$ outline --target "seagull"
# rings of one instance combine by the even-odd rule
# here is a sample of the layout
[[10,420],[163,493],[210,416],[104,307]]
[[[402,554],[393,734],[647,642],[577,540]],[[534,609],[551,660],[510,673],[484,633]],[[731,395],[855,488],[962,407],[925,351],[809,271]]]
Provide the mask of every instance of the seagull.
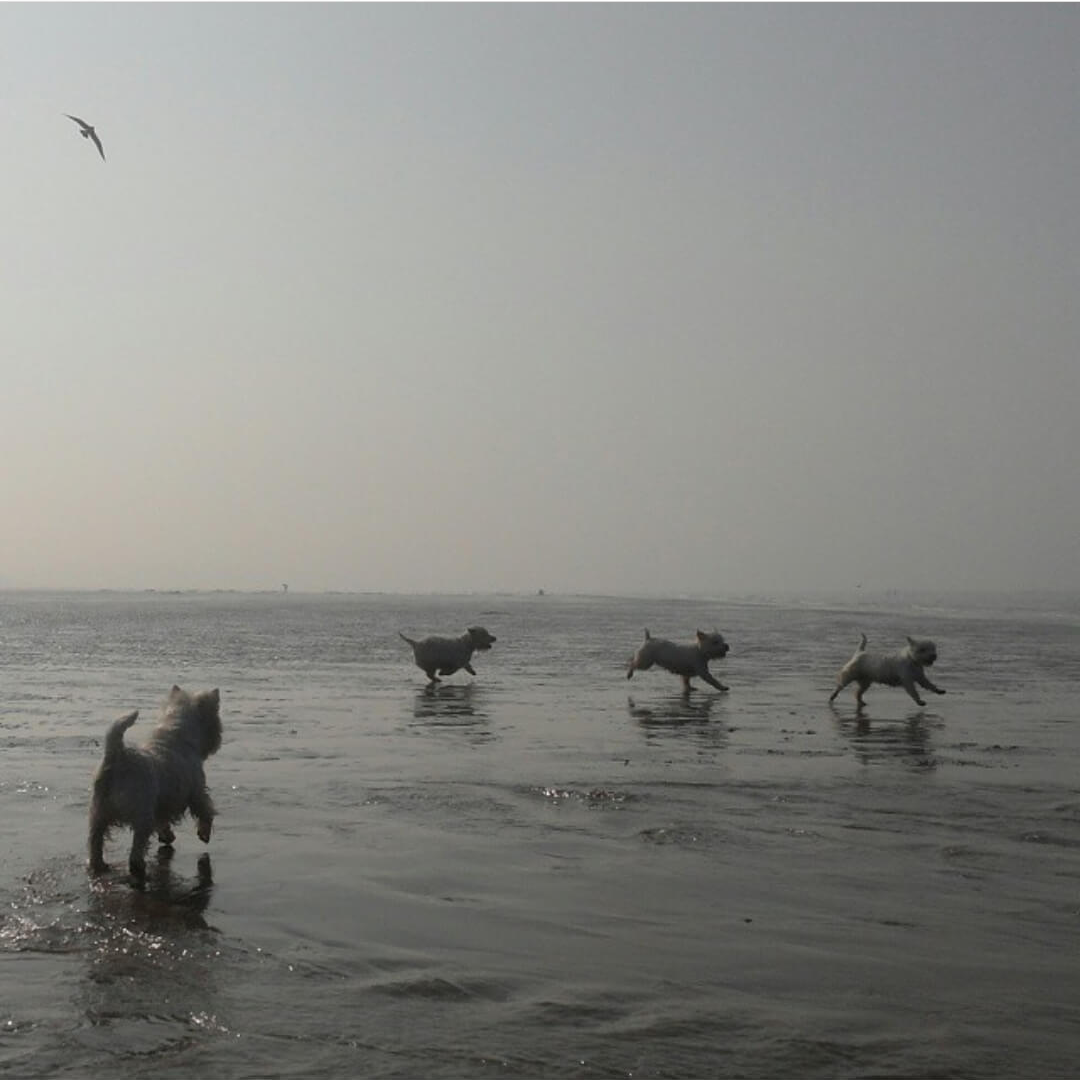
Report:
[[63,114],[80,125],[80,132],[84,138],[90,138],[96,146],[104,162],[105,155],[100,141],[93,126],[88,124],[83,120],[70,114]]

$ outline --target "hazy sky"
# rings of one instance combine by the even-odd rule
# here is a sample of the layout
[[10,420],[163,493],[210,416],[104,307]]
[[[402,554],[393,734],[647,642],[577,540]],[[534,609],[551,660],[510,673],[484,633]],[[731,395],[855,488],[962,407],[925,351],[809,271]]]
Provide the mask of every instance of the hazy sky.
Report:
[[[386,6],[0,4],[0,122],[3,132],[0,286],[0,584],[13,587],[247,588],[705,593],[866,588],[1080,588],[1080,8],[1064,6]],[[106,163],[63,112],[96,124]]]

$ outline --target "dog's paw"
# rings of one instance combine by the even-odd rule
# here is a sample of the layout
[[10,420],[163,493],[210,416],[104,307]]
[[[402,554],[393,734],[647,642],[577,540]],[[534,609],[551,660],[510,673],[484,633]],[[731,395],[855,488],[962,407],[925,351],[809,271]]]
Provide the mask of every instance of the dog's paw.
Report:
[[203,843],[208,843],[211,837],[212,825],[212,821],[200,821],[197,830],[197,836]]
[[946,691],[943,689],[936,689],[935,692],[940,695],[945,695]]

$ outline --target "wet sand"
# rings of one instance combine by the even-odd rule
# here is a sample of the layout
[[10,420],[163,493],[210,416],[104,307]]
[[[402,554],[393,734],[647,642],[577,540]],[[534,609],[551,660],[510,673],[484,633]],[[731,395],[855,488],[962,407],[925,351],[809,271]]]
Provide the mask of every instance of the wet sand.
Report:
[[[338,1076],[1069,1076],[1080,1045],[1080,987],[1074,959],[1080,931],[1080,793],[1075,713],[1077,623],[1064,615],[1030,612],[1017,635],[1016,614],[978,608],[870,610],[623,600],[314,598],[168,598],[28,607],[0,681],[0,732],[4,745],[0,966],[0,1071],[12,1075]],[[120,871],[92,884],[84,872],[86,790],[109,718],[130,707],[143,709],[136,738],[171,683],[221,687],[226,741],[207,767],[220,815],[208,849],[185,822],[171,858],[155,859],[146,891],[132,890]],[[939,641],[934,680],[949,692],[920,710],[899,690],[873,688],[860,718],[849,690],[829,708],[832,679],[863,629],[881,646],[916,631]],[[723,630],[733,653],[715,668],[732,690],[680,696],[675,678],[655,670],[626,681],[623,666],[642,630],[689,636],[698,623]],[[477,622],[490,626],[500,643],[474,661],[477,671],[431,693],[393,634]],[[108,854],[122,866],[129,836],[118,835]]]

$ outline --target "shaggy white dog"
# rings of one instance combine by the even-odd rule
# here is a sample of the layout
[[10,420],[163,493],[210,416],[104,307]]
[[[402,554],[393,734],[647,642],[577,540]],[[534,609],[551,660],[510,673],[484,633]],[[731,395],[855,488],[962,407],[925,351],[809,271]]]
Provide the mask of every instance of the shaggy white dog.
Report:
[[718,631],[708,634],[696,630],[696,642],[689,644],[677,644],[665,639],[652,637],[646,628],[644,642],[630,660],[626,678],[631,678],[636,670],[646,670],[657,664],[666,670],[681,676],[685,694],[691,690],[690,677],[699,677],[717,690],[724,691],[729,689],[712,676],[708,668],[709,660],[723,658],[730,649]]
[[866,651],[867,638],[863,633],[858,649],[838,674],[836,687],[828,700],[832,702],[844,687],[853,682],[857,682],[856,699],[857,707],[862,708],[864,704],[863,695],[873,682],[891,686],[901,686],[920,707],[925,705],[915,686],[920,686],[937,694],[946,694],[929,680],[924,669],[933,665],[937,657],[937,648],[932,640],[907,637],[907,646],[898,652],[883,654]]
[[104,844],[113,826],[128,825],[134,830],[128,868],[139,882],[145,878],[145,857],[150,838],[156,831],[162,844],[171,845],[176,838],[172,828],[189,811],[197,822],[197,835],[204,843],[209,841],[215,812],[206,784],[203,761],[219,749],[222,736],[219,690],[191,694],[174,685],[166,700],[159,723],[143,747],[130,747],[124,744],[124,732],[133,725],[139,713],[135,710],[113,723],[106,736],[103,759],[94,780],[89,816],[89,867],[94,874],[109,870],[103,855]]

